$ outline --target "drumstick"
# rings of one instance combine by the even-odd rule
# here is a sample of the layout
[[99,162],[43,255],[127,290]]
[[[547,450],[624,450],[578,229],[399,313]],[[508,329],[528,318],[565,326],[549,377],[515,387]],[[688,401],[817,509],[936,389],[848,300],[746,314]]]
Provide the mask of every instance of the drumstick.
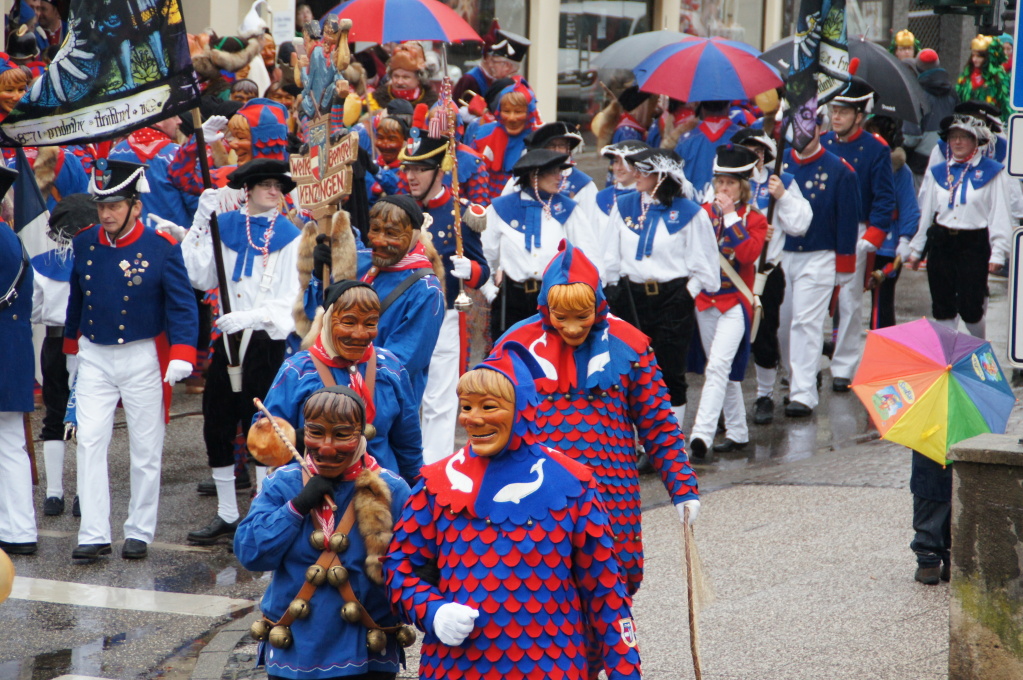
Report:
[[[268,419],[275,432],[288,448],[292,455],[293,459],[297,461],[306,473],[311,476],[314,474],[309,468],[306,462],[297,450],[286,437],[284,432],[276,422],[273,416],[259,398],[253,398],[253,403]],[[330,507],[332,511],[336,511],[337,507],[330,495],[324,494],[324,501]]]

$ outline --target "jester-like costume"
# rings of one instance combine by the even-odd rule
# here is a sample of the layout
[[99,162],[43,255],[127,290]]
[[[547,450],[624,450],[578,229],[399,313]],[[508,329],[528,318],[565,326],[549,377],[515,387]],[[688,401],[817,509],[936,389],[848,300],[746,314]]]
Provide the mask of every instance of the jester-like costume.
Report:
[[979,35],[970,42],[972,51],[982,52],[985,56],[984,66],[976,68],[969,57],[956,82],[956,92],[961,102],[976,100],[983,101],[999,107],[1003,122],[1007,120],[1011,110],[1009,105],[1010,79],[1003,66],[1005,58],[1000,38]]
[[[518,342],[529,348],[546,373],[535,382],[542,399],[536,416],[540,442],[558,448],[573,459],[591,466],[610,516],[615,538],[615,549],[630,595],[639,590],[643,575],[640,484],[636,461],[636,431],[675,505],[698,498],[697,479],[689,463],[680,426],[670,408],[669,396],[648,337],[630,324],[610,314],[596,268],[583,252],[565,241],[545,272],[539,297],[539,313],[512,327],[497,343]],[[567,345],[551,324],[547,298],[552,286],[583,282],[595,291],[596,320],[585,343],[576,348]]]
[[[610,680],[641,677],[639,653],[627,595],[613,556],[614,537],[592,471],[561,453],[536,443],[533,421],[539,399],[533,381],[542,371],[524,348],[509,342],[479,366],[501,372],[515,387],[514,421],[506,447],[491,457],[478,457],[470,444],[449,457],[423,468],[423,477],[407,503],[384,562],[384,572],[392,603],[408,621],[425,630],[420,667],[420,678],[511,679],[582,679],[587,677],[586,640],[596,639]],[[479,611],[471,631],[461,644],[452,647],[441,642],[433,625],[439,610],[446,604],[461,604]]]

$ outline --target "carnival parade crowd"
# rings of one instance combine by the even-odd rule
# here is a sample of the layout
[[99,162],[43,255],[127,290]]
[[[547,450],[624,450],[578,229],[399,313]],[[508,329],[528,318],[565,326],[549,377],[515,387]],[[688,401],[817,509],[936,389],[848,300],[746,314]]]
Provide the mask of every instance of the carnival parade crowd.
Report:
[[[74,563],[98,562],[122,536],[121,558],[145,559],[156,534],[163,441],[173,388],[202,394],[203,439],[212,475],[198,490],[217,499],[216,515],[186,536],[196,546],[229,542],[243,567],[272,573],[253,634],[261,640],[259,660],[272,678],[394,678],[418,629],[424,633],[420,676],[429,678],[639,678],[640,653],[630,605],[644,578],[639,476],[645,464],[659,475],[683,523],[696,521],[700,505],[695,463],[747,446],[754,426],[813,415],[821,389],[849,392],[868,329],[894,325],[899,268],[926,265],[935,321],[984,337],[988,277],[1007,262],[1009,236],[1023,214],[1021,184],[1005,172],[1006,40],[978,36],[959,84],[904,30],[891,45],[931,98],[931,113],[917,126],[873,113],[875,90],[857,76],[817,113],[812,142],[801,152],[783,148],[777,97],[739,102],[677,102],[626,87],[598,117],[593,128],[609,172],[595,181],[575,165],[584,138],[572,124],[541,121],[535,94],[519,71],[530,42],[494,24],[478,66],[445,87],[435,51],[413,41],[348,56],[343,27],[331,16],[322,25],[309,14],[295,42],[276,47],[268,34],[194,37],[192,57],[203,84],[201,130],[174,117],[103,144],[26,150],[48,207],[51,250],[29,258],[12,228],[0,227],[0,509],[0,548],[13,556],[37,552],[37,525],[23,415],[34,410],[32,323],[46,328],[41,350],[43,514],[81,517]],[[319,224],[297,192],[288,157],[309,154],[309,129],[326,118],[333,141],[355,131],[360,147],[343,209]],[[916,579],[929,585],[947,578],[951,484],[948,470],[914,453],[913,476]],[[12,111],[65,29],[40,0],[39,25],[14,29],[0,71],[0,109]],[[123,407],[130,441],[131,499],[122,533],[112,530],[107,454],[116,408]],[[64,457],[73,436],[78,469],[74,497],[64,489]],[[256,495],[242,518],[235,490],[252,484]],[[480,329],[470,333],[465,288],[471,292]],[[6,194],[18,172],[0,166],[0,188]],[[693,430],[682,433],[690,395],[696,398]],[[687,392],[690,372],[705,375],[698,396]],[[214,164],[209,189],[202,181],[201,154]],[[470,370],[470,336],[486,358]],[[871,295],[871,318],[863,319],[863,295]],[[468,442],[455,450],[458,425]]]

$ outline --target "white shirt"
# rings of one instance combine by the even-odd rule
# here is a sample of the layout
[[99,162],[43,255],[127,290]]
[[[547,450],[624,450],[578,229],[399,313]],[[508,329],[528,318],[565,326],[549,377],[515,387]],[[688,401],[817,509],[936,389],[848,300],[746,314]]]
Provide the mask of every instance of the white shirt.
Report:
[[64,328],[66,318],[66,314],[70,290],[70,282],[62,282],[47,277],[33,270],[33,303],[31,319],[31,323]]
[[634,283],[653,281],[661,283],[684,277],[689,277],[687,288],[694,299],[701,290],[716,292],[720,286],[719,250],[713,226],[705,210],[700,209],[687,225],[675,234],[669,234],[663,220],[658,219],[651,254],[639,260],[635,258],[640,236],[627,227],[616,203],[612,209],[608,221],[608,235],[613,245],[607,254],[608,264],[607,282],[614,283],[623,277]]
[[[926,243],[928,230],[934,221],[949,229],[970,230],[988,229],[991,246],[990,263],[1003,264],[1008,255],[1010,232],[1008,175],[1003,170],[978,190],[971,184],[968,176],[963,182],[966,186],[966,203],[961,203],[960,197],[962,188],[958,188],[955,204],[949,209],[949,191],[939,185],[931,171],[926,172],[917,197],[921,214],[918,230],[910,243],[914,256],[920,257]],[[970,162],[970,167],[975,167],[983,156],[977,153]]]
[[[575,202],[588,223],[595,238],[598,243],[605,243],[607,218],[597,205],[597,196],[598,190],[594,181],[587,184],[577,193],[569,198]],[[500,194],[504,196],[513,193],[518,190],[518,178],[511,176]],[[593,259],[591,253],[587,252],[587,256]]]
[[[785,242],[785,235],[791,235],[795,237],[803,236],[808,229],[813,217],[812,209],[808,201],[802,195],[797,183],[793,181],[780,199],[776,200],[773,218],[775,230],[773,235],[767,246],[767,261],[771,264],[776,264],[780,262]],[[766,167],[758,170],[754,168],[753,179],[758,185],[766,185],[770,174]]]
[[[1014,221],[1013,225],[1017,224],[1017,220],[1023,220],[1023,180],[1008,175],[1007,170],[1002,170],[1007,177],[1007,185],[1010,213]],[[925,176],[929,174],[933,166],[945,162],[946,158],[942,152],[940,144],[935,144],[931,151],[925,172]],[[987,153],[989,148],[994,148],[995,140],[987,145],[978,148],[978,155]],[[1004,138],[1004,134],[998,136]]]
[[[293,241],[278,251],[277,260],[269,290],[257,304],[264,269],[263,258],[257,255],[254,259],[251,276],[243,275],[240,281],[232,281],[232,275],[238,255],[235,251],[221,245],[230,298],[231,311],[248,311],[258,308],[262,315],[252,330],[265,330],[271,339],[282,340],[295,330],[292,308],[301,291],[298,273],[298,253],[301,237],[296,237]],[[208,229],[196,224],[190,230],[181,244],[182,255],[193,287],[202,290],[210,290],[218,287],[212,240]],[[273,211],[269,211],[256,216],[269,219]]]
[[[597,268],[602,280],[605,275],[603,250],[594,229],[577,205],[563,226],[557,220],[542,213],[540,235],[540,247],[534,246],[530,252],[525,249],[525,235],[503,221],[491,205],[487,209],[487,229],[480,234],[484,255],[493,273],[503,269],[504,274],[512,280],[521,282],[530,279],[540,280],[549,262],[557,254],[560,241],[566,238],[575,247],[583,251]],[[522,192],[522,198],[531,201],[536,200]]]

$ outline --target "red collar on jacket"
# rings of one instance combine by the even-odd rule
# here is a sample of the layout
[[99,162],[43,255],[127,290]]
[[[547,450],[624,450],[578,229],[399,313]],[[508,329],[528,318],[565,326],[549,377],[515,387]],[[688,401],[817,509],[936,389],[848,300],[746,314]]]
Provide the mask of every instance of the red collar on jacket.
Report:
[[143,222],[137,219],[135,225],[123,236],[112,243],[108,234],[98,223],[97,226],[100,230],[99,237],[99,242],[101,245],[110,246],[117,248],[122,248],[132,244],[140,238],[144,230]]
[[805,158],[798,156],[794,149],[791,152],[791,159],[798,165],[805,165],[820,159],[825,151],[822,144],[816,152]]

